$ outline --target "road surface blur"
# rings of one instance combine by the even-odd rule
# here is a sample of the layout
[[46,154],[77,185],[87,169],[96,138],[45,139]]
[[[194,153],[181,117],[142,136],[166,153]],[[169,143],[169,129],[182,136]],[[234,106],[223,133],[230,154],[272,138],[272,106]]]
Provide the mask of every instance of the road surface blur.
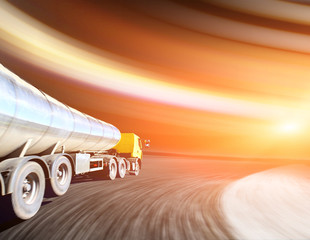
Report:
[[118,179],[114,181],[102,180],[98,181],[86,177],[73,179],[68,192],[63,197],[45,198],[42,207],[36,216],[26,221],[21,221],[6,215],[5,208],[1,202],[0,239],[136,239],[279,239],[309,239],[310,212],[309,168],[301,165],[292,165],[280,166],[279,162],[271,162],[219,160],[167,156],[156,156],[146,155],[139,177],[126,175],[125,179]]

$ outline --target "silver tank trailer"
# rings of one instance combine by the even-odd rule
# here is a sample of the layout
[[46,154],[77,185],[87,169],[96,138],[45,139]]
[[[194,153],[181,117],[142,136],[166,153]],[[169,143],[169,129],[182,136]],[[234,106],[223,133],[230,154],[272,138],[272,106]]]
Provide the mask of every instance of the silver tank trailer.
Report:
[[30,146],[27,151],[27,155],[40,153],[50,148],[58,143],[59,148],[55,152],[60,152],[62,146],[65,146],[65,151],[69,153],[81,150],[90,151],[102,151],[111,149],[118,143],[121,137],[119,130],[111,124],[101,121],[67,106],[44,93],[26,82],[0,64],[0,157],[6,156],[25,144],[30,139],[32,140]]

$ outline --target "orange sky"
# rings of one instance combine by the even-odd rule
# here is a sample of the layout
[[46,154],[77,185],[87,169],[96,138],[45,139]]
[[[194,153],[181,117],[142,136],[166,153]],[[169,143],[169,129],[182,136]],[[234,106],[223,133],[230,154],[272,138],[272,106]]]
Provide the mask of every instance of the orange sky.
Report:
[[307,6],[286,2],[269,5],[269,10],[235,0],[226,5],[224,1],[140,1],[67,1],[31,1],[12,1],[0,4],[0,57],[1,63],[29,82],[61,101],[79,110],[113,124],[124,132],[132,131],[152,141],[152,151],[162,151],[194,154],[248,156],[261,157],[308,158],[309,126],[309,93],[310,38],[307,19],[302,16]]

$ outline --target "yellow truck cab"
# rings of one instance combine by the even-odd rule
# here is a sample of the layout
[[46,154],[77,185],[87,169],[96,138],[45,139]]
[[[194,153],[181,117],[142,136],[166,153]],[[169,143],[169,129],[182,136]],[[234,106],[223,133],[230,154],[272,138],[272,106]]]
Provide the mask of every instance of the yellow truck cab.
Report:
[[126,158],[127,162],[127,169],[131,175],[138,175],[140,170],[142,166],[142,143],[140,137],[133,133],[121,133],[121,138],[117,145],[113,148],[116,152],[118,156]]

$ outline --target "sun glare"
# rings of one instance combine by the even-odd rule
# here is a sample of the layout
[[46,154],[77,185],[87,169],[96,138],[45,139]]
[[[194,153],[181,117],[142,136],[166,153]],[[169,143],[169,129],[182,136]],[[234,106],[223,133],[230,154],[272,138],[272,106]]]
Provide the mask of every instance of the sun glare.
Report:
[[281,130],[279,131],[283,133],[292,134],[298,132],[300,129],[300,124],[299,124],[295,122],[288,122],[281,124],[279,130]]

